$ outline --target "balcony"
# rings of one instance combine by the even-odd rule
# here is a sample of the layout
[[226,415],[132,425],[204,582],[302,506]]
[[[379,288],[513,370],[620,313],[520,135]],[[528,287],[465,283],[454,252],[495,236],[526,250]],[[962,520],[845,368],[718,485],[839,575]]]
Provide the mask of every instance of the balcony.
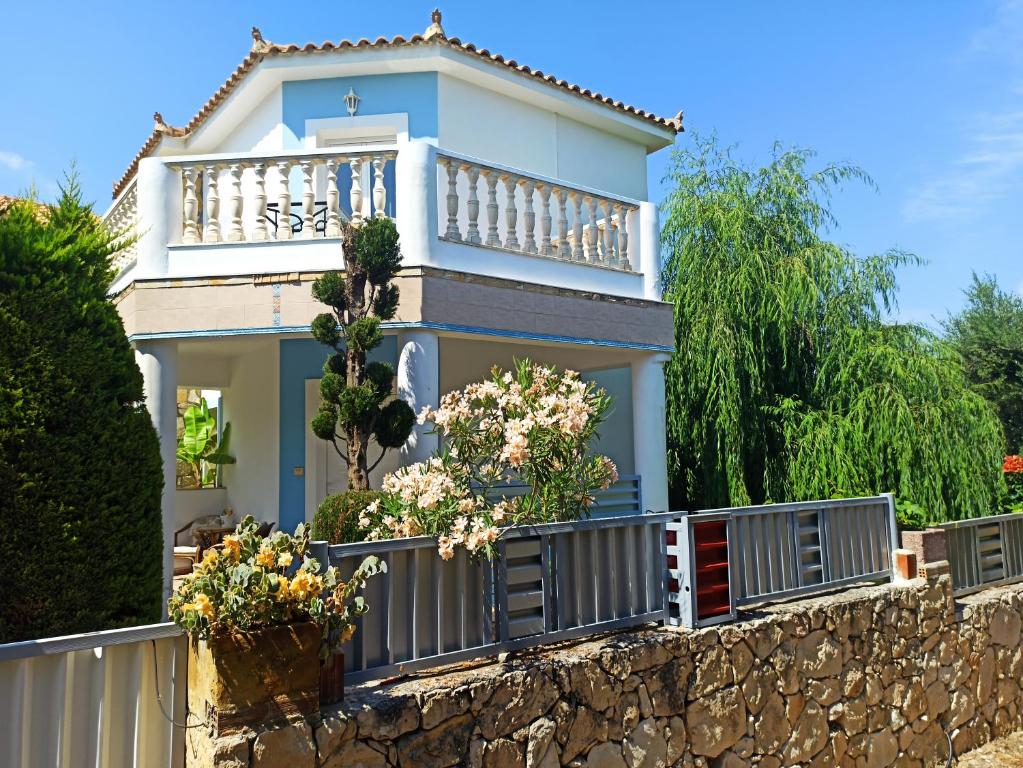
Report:
[[141,236],[133,251],[121,255],[121,265],[132,279],[207,277],[318,271],[344,267],[339,245],[341,222],[380,217],[394,218],[400,233],[406,266],[421,266],[624,297],[657,299],[657,215],[653,205],[449,152],[419,140],[397,144],[322,149],[274,154],[231,154],[146,158],[134,179],[105,217],[113,226],[134,226]]

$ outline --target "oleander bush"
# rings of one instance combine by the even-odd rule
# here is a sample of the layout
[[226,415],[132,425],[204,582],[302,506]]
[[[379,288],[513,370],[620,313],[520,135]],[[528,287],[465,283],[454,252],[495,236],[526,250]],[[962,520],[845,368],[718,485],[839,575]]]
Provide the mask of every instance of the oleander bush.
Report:
[[[513,525],[575,520],[588,515],[597,488],[607,488],[618,479],[616,466],[608,457],[588,454],[588,446],[611,407],[611,398],[592,383],[584,382],[575,371],[561,371],[525,360],[516,362],[514,372],[494,368],[490,379],[444,395],[437,409],[423,408],[419,422],[432,424],[445,446],[440,455],[389,474],[383,479],[383,495],[366,509],[359,522],[370,540],[425,535],[437,537],[440,557],[450,559],[459,545],[473,555],[492,558],[502,529]],[[523,484],[527,492],[518,496],[502,495],[500,485],[508,483]]]

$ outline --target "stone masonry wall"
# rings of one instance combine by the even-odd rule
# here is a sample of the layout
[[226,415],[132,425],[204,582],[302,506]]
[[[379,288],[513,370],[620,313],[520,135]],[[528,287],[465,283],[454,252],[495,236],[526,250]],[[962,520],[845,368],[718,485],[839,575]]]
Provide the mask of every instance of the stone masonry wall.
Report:
[[958,621],[951,612],[948,576],[934,582],[865,588],[776,607],[737,624],[694,632],[667,628],[608,635],[598,640],[543,652],[524,652],[508,662],[351,692],[341,708],[310,721],[218,743],[219,765],[259,768],[364,768],[448,766],[554,768],[658,768],[662,766],[814,766],[928,766],[946,760],[948,730],[957,754],[1023,726],[1023,649],[1020,642],[1023,587],[992,590],[969,598]]

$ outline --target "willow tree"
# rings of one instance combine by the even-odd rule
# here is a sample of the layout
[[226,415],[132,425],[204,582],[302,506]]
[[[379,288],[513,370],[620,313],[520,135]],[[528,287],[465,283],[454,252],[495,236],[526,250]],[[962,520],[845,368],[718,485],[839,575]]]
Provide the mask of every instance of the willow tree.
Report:
[[667,179],[672,187],[663,205],[664,295],[674,306],[676,353],[666,368],[669,468],[673,504],[693,508],[893,491],[924,506],[936,517],[962,517],[986,512],[998,486],[1002,435],[997,418],[986,402],[969,389],[957,360],[938,339],[921,328],[885,322],[895,303],[897,269],[918,259],[899,250],[862,258],[827,238],[836,223],[829,206],[831,193],[844,182],[872,183],[862,171],[849,165],[829,165],[812,170],[812,152],[776,149],[767,167],[751,169],[736,162],[712,140],[696,141],[694,149],[675,152]]

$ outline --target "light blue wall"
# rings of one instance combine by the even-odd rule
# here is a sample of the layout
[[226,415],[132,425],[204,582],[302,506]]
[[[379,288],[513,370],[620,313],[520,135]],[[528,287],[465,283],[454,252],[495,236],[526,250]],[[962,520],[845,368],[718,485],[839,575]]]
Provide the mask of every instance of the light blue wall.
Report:
[[631,369],[626,367],[585,372],[580,375],[583,380],[592,381],[605,390],[613,399],[612,409],[604,424],[600,427],[598,437],[591,445],[591,451],[609,456],[616,463],[620,475],[630,475],[635,473],[631,376]]
[[[293,468],[306,466],[305,445],[306,432],[309,428],[305,418],[305,380],[320,378],[329,350],[313,339],[282,339],[280,343],[280,404],[279,529],[290,533],[305,519],[305,477],[294,476]],[[383,344],[369,355],[369,359],[387,362],[397,366],[397,340],[395,336],[385,336]]]
[[284,82],[282,96],[285,149],[301,149],[304,145],[306,120],[347,116],[344,97],[352,87],[360,98],[358,116],[400,113],[408,113],[410,138],[436,138],[438,134],[437,74],[428,72],[346,77]]

